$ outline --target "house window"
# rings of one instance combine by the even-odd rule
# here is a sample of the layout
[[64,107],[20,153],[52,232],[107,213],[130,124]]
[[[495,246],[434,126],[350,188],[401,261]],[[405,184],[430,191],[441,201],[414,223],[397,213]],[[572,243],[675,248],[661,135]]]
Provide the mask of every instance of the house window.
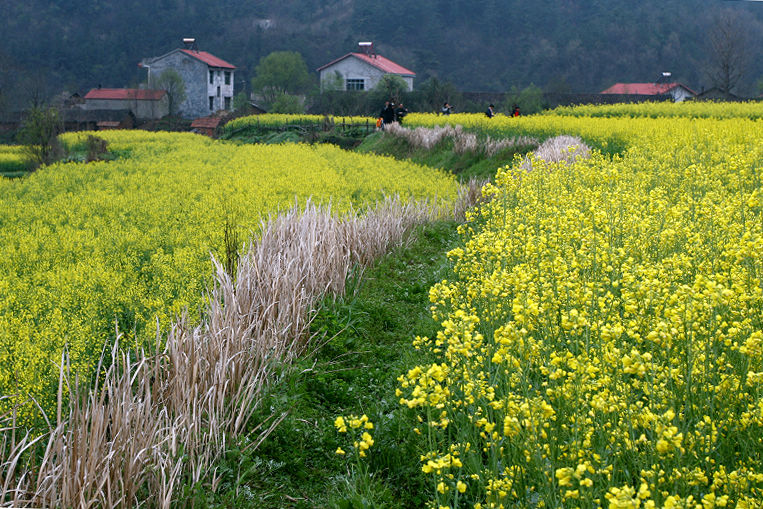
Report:
[[225,85],[230,85],[231,81],[231,72],[229,71],[225,71],[224,76],[224,81]]
[[231,97],[226,97],[224,98],[225,110],[230,110],[231,108]]
[[350,91],[351,90],[364,90],[364,79],[347,79],[346,82],[346,90]]
[[220,97],[221,95],[221,89],[219,85],[217,88],[217,97]]
[[214,80],[214,71],[210,70],[209,73],[209,83],[212,84],[213,84]]
[[209,109],[212,110],[214,109],[214,96],[209,96]]

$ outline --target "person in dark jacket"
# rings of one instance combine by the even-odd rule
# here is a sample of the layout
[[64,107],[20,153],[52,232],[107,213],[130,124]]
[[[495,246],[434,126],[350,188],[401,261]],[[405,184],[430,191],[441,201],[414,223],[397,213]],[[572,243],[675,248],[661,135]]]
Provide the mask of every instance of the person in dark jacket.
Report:
[[384,109],[381,112],[380,116],[382,119],[382,130],[387,125],[391,124],[395,119],[395,112],[394,103],[386,100]]
[[409,111],[408,109],[404,107],[403,103],[399,103],[397,107],[395,109],[395,121],[402,123],[403,119],[407,114]]
[[441,114],[445,115],[449,115],[452,113],[452,109],[451,105],[447,102],[446,101],[441,109]]
[[494,111],[494,105],[490,103],[485,113],[488,118],[493,118],[495,114]]

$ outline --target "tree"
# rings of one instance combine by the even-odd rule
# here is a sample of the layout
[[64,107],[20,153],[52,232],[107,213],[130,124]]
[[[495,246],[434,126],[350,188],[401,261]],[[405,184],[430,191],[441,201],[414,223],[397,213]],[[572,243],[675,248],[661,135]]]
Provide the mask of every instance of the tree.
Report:
[[271,105],[271,113],[294,114],[301,114],[306,112],[303,104],[298,96],[283,93]]
[[342,75],[339,71],[335,71],[322,80],[321,85],[321,92],[330,91],[341,91],[345,89],[345,81]]
[[710,59],[707,69],[708,76],[714,86],[726,93],[730,93],[745,73],[748,59],[747,39],[745,30],[739,16],[731,11],[722,11],[711,30],[709,37],[709,55]]
[[272,104],[283,94],[297,95],[306,93],[313,86],[313,81],[301,54],[297,52],[279,51],[270,54],[262,59],[256,68],[256,75],[252,80],[252,87],[255,92],[261,95],[266,103]]
[[173,69],[166,69],[156,78],[151,80],[154,82],[149,84],[152,88],[166,91],[169,103],[169,115],[176,115],[179,111],[180,106],[187,98],[184,80],[178,72]]
[[29,111],[19,133],[19,141],[25,145],[25,149],[35,168],[45,164],[51,164],[63,153],[57,137],[62,130],[58,109],[52,108],[32,107]]
[[404,79],[399,76],[391,74],[384,74],[373,90],[374,99],[378,102],[382,102],[386,100],[392,100],[397,103],[401,101],[404,94],[408,90],[408,86]]
[[519,107],[521,114],[531,114],[540,112],[543,108],[543,91],[538,87],[533,84],[520,91],[515,85],[506,95],[504,105],[504,109],[508,112],[513,111],[515,105]]
[[236,111],[245,111],[250,108],[250,104],[248,96],[246,92],[238,92],[233,98],[233,109]]
[[418,89],[421,95],[422,101],[427,109],[431,111],[439,112],[446,101],[451,104],[460,111],[461,107],[458,103],[463,99],[460,92],[451,82],[442,82],[435,77],[431,77],[422,84]]

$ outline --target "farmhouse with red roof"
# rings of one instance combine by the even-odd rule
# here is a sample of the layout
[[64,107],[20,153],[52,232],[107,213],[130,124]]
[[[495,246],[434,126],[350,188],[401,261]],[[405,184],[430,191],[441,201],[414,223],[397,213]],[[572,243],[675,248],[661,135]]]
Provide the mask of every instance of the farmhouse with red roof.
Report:
[[148,81],[151,85],[166,69],[174,69],[184,80],[186,98],[179,106],[179,113],[186,118],[194,118],[207,116],[219,110],[231,110],[234,91],[234,80],[235,66],[205,51],[198,50],[194,39],[184,39],[185,47],[176,49],[162,56],[144,59],[138,66],[148,69]]
[[647,95],[670,95],[676,103],[696,96],[697,94],[689,88],[682,84],[677,82],[670,82],[671,74],[666,72],[662,76],[656,83],[617,83],[601,92],[601,94]]
[[342,90],[370,90],[381,80],[382,76],[389,74],[400,76],[406,82],[409,91],[413,90],[413,80],[416,74],[412,71],[374,52],[372,43],[368,42],[359,43],[361,52],[349,53],[317,69],[320,74],[321,89],[326,89],[341,84]]
[[131,89],[97,88],[89,91],[84,97],[85,102],[84,109],[89,110],[129,110],[138,119],[159,119],[169,113],[169,101],[165,90]]

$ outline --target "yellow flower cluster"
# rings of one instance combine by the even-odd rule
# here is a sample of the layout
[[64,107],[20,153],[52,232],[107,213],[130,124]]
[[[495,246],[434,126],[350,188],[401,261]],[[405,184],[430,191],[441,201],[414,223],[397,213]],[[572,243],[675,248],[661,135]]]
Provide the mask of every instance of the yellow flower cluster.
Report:
[[[227,123],[224,127],[224,131],[228,132],[247,127],[258,126],[273,127],[277,127],[289,125],[321,124],[328,118],[323,115],[293,114],[263,114],[261,115],[254,115],[236,118]],[[375,126],[376,118],[356,116],[332,116],[327,119],[335,124],[371,125]]]
[[[158,324],[164,327],[187,307],[191,318],[198,317],[203,294],[214,272],[209,253],[224,260],[224,225],[228,223],[237,230],[243,243],[266,216],[312,198],[314,202],[330,202],[337,212],[366,205],[387,196],[452,198],[456,195],[456,180],[440,172],[392,159],[346,152],[329,145],[314,146],[300,145],[262,146],[228,144],[192,134],[117,131],[100,133],[119,158],[108,162],[52,164],[21,180],[0,180],[0,394],[20,396],[0,403],[0,414],[13,402],[28,401],[22,420],[28,421],[34,410],[31,395],[49,412],[55,408],[59,365],[63,348],[68,351],[74,371],[84,380],[92,374],[105,344],[114,338],[115,324],[134,341],[152,337]],[[62,140],[68,145],[84,144],[84,135],[66,134]]]
[[0,145],[0,172],[13,172],[25,169],[29,163],[29,156],[25,151],[25,147],[17,145]]
[[661,102],[651,102],[603,105],[573,106],[558,107],[546,114],[556,116],[617,117],[640,117],[663,118],[679,117],[724,119],[729,118],[739,118],[758,119],[763,118],[763,105],[759,101],[741,102],[706,102],[686,101],[678,103],[665,101]]
[[[335,420],[334,425],[339,433],[346,433],[350,430],[356,430],[356,435],[352,446],[360,458],[366,457],[366,453],[374,443],[372,436],[368,431],[374,428],[373,424],[365,414],[359,417],[352,415],[348,416],[347,420],[342,416],[338,416]],[[336,449],[336,454],[343,455],[347,453],[340,447]]]
[[[456,276],[431,288],[432,315],[442,324],[435,338],[417,337],[413,344],[435,356],[434,363],[416,367],[399,378],[398,394],[401,404],[416,410],[432,448],[422,456],[422,470],[433,477],[432,507],[635,507],[761,507],[763,492],[763,390],[763,178],[763,120],[746,118],[615,118],[551,115],[516,119],[470,115],[439,117],[412,114],[409,125],[465,119],[473,129],[517,130],[518,134],[568,133],[599,141],[623,139],[622,151],[611,157],[598,152],[569,166],[537,161],[529,172],[518,164],[502,168],[482,192],[488,200],[459,228],[463,244],[449,253]],[[469,489],[458,497],[452,475],[469,483]],[[459,468],[436,462],[448,455],[459,458]]]

